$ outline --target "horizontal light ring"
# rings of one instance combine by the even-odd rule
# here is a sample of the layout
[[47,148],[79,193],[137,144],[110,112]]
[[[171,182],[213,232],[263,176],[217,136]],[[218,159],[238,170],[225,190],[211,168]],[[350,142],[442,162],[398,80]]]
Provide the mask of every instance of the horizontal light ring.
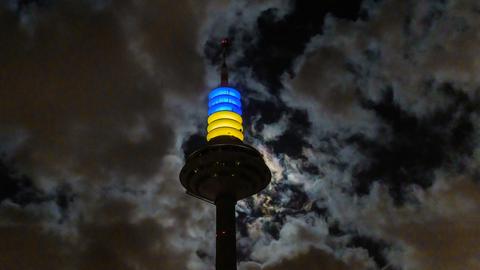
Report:
[[222,95],[228,95],[233,96],[239,99],[241,98],[240,92],[233,88],[229,87],[219,87],[215,89],[214,89],[210,92],[208,96],[209,100],[212,99],[217,96]]
[[208,102],[208,106],[211,107],[217,104],[222,103],[230,103],[235,105],[241,108],[241,101],[240,99],[230,95],[220,95],[213,98]]
[[234,120],[230,119],[220,119],[210,123],[207,127],[207,131],[210,132],[215,129],[223,127],[226,127],[233,128],[240,131],[241,132],[243,132],[243,128],[242,124]]
[[233,104],[229,103],[220,103],[213,106],[208,109],[208,114],[209,116],[213,114],[214,113],[221,111],[231,111],[236,113],[240,115],[242,114],[242,112],[241,108]]
[[228,127],[220,127],[222,128],[217,128],[207,133],[207,141],[209,141],[214,138],[216,137],[223,136],[232,136],[237,138],[243,141],[244,137],[243,133],[236,129]]
[[241,97],[240,92],[233,88],[222,86],[212,90],[209,94],[208,111],[207,142],[216,137],[225,136],[231,136],[243,141],[244,137],[243,132],[242,110]]
[[213,114],[209,116],[207,121],[208,123],[209,124],[220,119],[230,119],[235,120],[235,121],[240,123],[241,124],[243,123],[243,119],[242,119],[241,115],[238,114],[234,112],[228,111],[222,111],[214,113]]

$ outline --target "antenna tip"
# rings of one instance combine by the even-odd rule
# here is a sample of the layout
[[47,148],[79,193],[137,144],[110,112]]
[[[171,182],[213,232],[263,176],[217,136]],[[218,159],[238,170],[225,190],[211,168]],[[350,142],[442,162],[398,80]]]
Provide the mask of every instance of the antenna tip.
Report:
[[224,48],[228,48],[231,44],[231,42],[229,38],[223,38],[221,41],[221,46]]

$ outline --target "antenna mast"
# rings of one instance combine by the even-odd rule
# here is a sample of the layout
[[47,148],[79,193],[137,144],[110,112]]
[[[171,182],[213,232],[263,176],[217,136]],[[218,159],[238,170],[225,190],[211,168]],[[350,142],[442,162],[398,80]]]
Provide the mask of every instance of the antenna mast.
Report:
[[230,40],[228,38],[224,38],[221,42],[222,50],[222,56],[221,75],[221,86],[228,86],[228,69],[226,63],[227,51],[231,44]]

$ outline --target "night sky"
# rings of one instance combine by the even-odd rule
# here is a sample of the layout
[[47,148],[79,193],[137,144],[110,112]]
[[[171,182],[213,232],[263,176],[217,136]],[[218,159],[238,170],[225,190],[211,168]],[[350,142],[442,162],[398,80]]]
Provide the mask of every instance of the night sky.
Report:
[[430,0],[298,1],[276,0],[249,1],[205,0],[1,0],[0,5],[0,270],[179,270],[214,270],[215,207],[186,195],[177,177],[187,154],[205,144],[208,91],[219,84],[220,40],[229,36],[233,44],[229,52],[230,81],[243,95],[246,142],[260,150],[272,172],[272,183],[262,193],[237,203],[237,242],[239,270],[480,270],[480,2],[476,0]]

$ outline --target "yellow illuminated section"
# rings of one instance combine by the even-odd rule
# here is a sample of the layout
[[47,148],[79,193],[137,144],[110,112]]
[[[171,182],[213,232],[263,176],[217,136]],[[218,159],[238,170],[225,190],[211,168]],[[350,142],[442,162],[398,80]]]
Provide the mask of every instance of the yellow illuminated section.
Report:
[[215,129],[223,127],[234,128],[232,129],[238,130],[241,132],[243,132],[243,128],[241,123],[240,123],[235,120],[229,119],[224,119],[226,118],[222,119],[219,119],[210,123],[207,128],[208,133],[209,132]]
[[240,94],[236,89],[229,87],[223,87],[223,86],[212,90],[209,95],[209,108],[208,112],[207,141],[220,136],[232,136],[242,141],[244,139],[242,122],[243,124],[242,115],[242,107]]
[[214,138],[216,137],[223,136],[232,136],[237,138],[243,141],[244,137],[243,133],[240,131],[239,130],[227,127],[220,127],[208,132],[207,137],[207,141],[209,141]]
[[213,114],[208,117],[208,124],[210,124],[210,123],[220,119],[229,119],[234,120],[242,124],[242,117],[236,113],[227,111],[221,111]]

